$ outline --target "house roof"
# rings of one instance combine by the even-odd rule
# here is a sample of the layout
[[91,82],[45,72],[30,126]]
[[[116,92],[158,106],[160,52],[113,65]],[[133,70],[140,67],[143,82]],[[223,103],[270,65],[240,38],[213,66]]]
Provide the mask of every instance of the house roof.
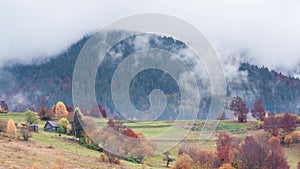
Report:
[[48,122],[53,128],[54,127],[58,127],[58,122],[56,121],[47,121],[47,123],[44,125],[46,126]]

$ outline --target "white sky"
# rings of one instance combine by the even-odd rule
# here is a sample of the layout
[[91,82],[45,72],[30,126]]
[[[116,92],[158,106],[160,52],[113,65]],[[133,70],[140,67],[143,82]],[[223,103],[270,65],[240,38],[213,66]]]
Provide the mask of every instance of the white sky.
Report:
[[264,65],[270,68],[285,72],[296,71],[300,71],[300,1],[260,0],[223,0],[207,0],[203,1],[195,0],[186,1],[180,0],[153,0],[149,1],[127,0],[112,0],[106,1],[100,0],[88,1],[71,0],[67,1],[55,0],[48,1],[36,0],[16,1],[18,0],[1,0],[0,5],[0,65],[6,64],[8,61],[21,62],[29,65],[35,58],[45,58],[50,57],[60,52],[79,39],[83,36],[104,26],[117,19],[139,13],[151,12],[169,14],[183,19],[191,23],[207,36],[223,57],[222,53],[240,51],[246,52],[252,62],[259,65]]

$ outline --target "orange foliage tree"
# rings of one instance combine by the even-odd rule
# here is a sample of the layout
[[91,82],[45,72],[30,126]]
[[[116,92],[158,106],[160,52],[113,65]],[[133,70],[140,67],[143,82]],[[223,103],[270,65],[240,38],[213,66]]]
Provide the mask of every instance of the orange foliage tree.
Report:
[[178,156],[176,160],[174,166],[173,164],[172,169],[189,169],[193,168],[193,161],[191,157],[189,155],[185,154],[182,154]]
[[7,123],[7,127],[6,132],[10,134],[15,136],[16,135],[17,129],[15,125],[13,120],[11,118]]
[[193,163],[192,163],[194,168],[196,168],[200,166],[204,168],[216,168],[220,167],[221,163],[221,161],[220,159],[215,152],[205,151],[200,149],[195,146],[189,145],[184,145],[186,146],[181,147],[178,152],[179,156],[185,154],[192,158]]
[[41,120],[51,120],[54,116],[54,112],[53,112],[49,109],[48,109],[44,106],[43,105],[39,108],[38,115],[39,116]]
[[[96,137],[95,142],[98,143],[98,142],[102,144],[104,149],[109,151],[106,152],[111,162],[116,156],[120,157],[125,156],[130,157],[137,160],[141,162],[145,156],[153,156],[154,154],[155,145],[144,137],[141,133],[136,133],[131,129],[124,125],[123,125],[122,121],[119,120],[109,119],[106,126],[103,127],[99,130],[97,130]],[[109,152],[114,152],[115,154],[111,153]]]
[[57,103],[55,107],[55,112],[57,117],[59,118],[63,117],[67,118],[68,116],[68,112],[64,103],[60,101],[58,102]]

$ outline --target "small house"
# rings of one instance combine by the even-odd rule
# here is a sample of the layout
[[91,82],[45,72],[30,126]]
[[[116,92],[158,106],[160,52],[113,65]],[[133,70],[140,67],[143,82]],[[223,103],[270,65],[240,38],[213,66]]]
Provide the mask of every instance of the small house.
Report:
[[36,132],[38,132],[39,128],[37,124],[31,124],[29,127],[29,131]]
[[57,131],[58,127],[58,122],[56,121],[47,121],[44,127],[44,130],[48,132],[50,132]]

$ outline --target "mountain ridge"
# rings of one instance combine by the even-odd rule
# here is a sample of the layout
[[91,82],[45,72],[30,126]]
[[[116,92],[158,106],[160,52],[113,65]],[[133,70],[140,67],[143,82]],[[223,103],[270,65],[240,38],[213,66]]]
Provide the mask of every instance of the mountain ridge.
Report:
[[[11,85],[2,90],[2,99],[7,101],[11,110],[16,109],[17,103],[22,104],[29,108],[38,109],[41,104],[50,107],[60,100],[64,102],[68,105],[72,105],[72,77],[73,69],[80,51],[89,38],[88,35],[72,45],[64,52],[50,59],[46,62],[36,65],[17,65],[5,68],[4,71],[9,73],[9,78]],[[228,88],[227,95],[228,99],[236,95],[245,95],[245,100],[251,110],[253,102],[257,99],[262,99],[267,110],[277,112],[287,111],[300,114],[300,80],[296,78],[286,76],[281,73],[276,72],[265,67],[260,67],[246,63],[241,63],[238,69],[241,72],[247,72],[247,81],[243,82],[227,81]],[[152,89],[161,87],[161,83],[172,81],[171,78],[158,72],[153,71],[135,79],[130,91],[137,91],[137,96],[131,98],[136,107],[141,110],[146,110],[149,106],[149,101],[146,97]],[[104,67],[110,70],[98,69],[96,83],[97,101],[107,109],[110,115],[118,114],[109,95],[112,93],[107,92],[109,85],[111,79],[103,78],[101,82],[98,77],[108,77],[115,68],[118,61],[112,60],[107,53]],[[163,37],[155,35],[151,35],[147,40],[151,47],[161,48],[167,50],[172,50],[174,46],[177,48],[186,48],[185,44],[170,37]],[[135,51],[130,42],[138,38],[138,36],[134,36],[127,41],[120,42],[121,46],[125,49],[122,53],[121,59],[126,58],[125,54],[129,55]],[[172,110],[179,100],[178,96],[168,99],[175,103],[167,108],[169,112],[162,116],[162,119],[173,119],[176,115]],[[200,109],[199,118],[205,118],[208,110],[210,99],[210,95],[203,99],[205,103],[200,105]],[[179,91],[175,84],[171,84],[161,88],[169,90],[168,94],[171,95]],[[147,78],[151,76],[161,79],[155,82],[151,82],[152,85],[149,88]],[[143,85],[145,89],[136,87],[139,79],[146,80]],[[120,51],[116,48],[110,50]],[[251,96],[251,99],[246,97]],[[106,81],[104,84],[102,81]]]

